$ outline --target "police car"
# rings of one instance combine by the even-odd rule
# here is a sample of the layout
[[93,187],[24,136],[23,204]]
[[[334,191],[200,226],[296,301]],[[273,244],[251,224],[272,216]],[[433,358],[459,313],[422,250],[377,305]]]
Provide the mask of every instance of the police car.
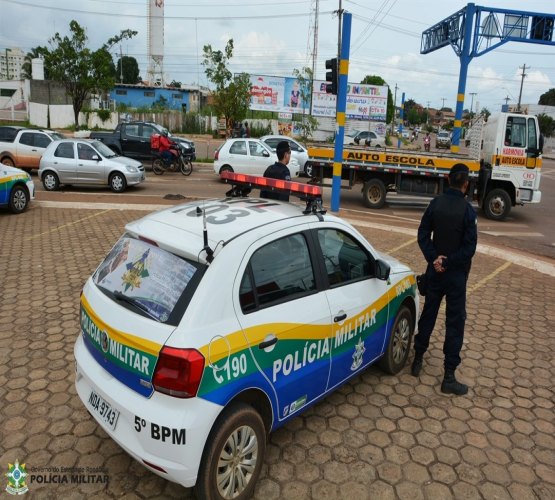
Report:
[[8,207],[12,213],[18,214],[22,212],[28,207],[30,200],[34,199],[35,190],[33,181],[28,173],[20,169],[6,165],[0,163],[0,207]]
[[[77,391],[82,402],[104,430],[133,457],[156,474],[189,488],[195,485],[200,498],[250,498],[263,463],[267,435],[376,361],[389,373],[397,373],[406,363],[419,309],[414,273],[405,265],[376,251],[352,225],[322,210],[320,187],[225,172],[222,177],[234,185],[226,198],[188,203],[159,211],[127,225],[122,236],[83,287],[80,308],[80,332],[75,347]],[[303,196],[307,206],[241,195],[261,186]]]

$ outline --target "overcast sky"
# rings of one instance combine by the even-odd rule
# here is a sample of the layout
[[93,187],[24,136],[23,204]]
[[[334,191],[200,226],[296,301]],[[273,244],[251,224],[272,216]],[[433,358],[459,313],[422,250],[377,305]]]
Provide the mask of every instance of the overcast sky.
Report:
[[[293,69],[313,65],[307,48],[312,45],[311,14],[317,0],[165,0],[165,50],[164,67],[168,82],[174,79],[184,83],[208,85],[201,64],[203,46],[210,43],[214,49],[223,49],[228,39],[233,37],[235,45],[232,71],[291,77]],[[349,82],[360,82],[365,75],[380,75],[392,89],[398,85],[398,104],[402,92],[422,105],[455,107],[460,63],[452,48],[448,46],[427,55],[420,55],[421,32],[467,5],[457,0],[342,0],[342,8],[353,14]],[[146,78],[148,9],[146,0],[0,0],[0,47],[20,47],[25,51],[38,45],[46,45],[56,31],[66,36],[70,20],[74,19],[87,29],[90,47],[96,49],[110,37],[127,28],[139,31],[134,39],[122,43],[121,52],[138,60],[142,78]],[[527,66],[521,103],[537,103],[540,95],[555,86],[555,46],[512,42],[473,60],[470,65],[466,89],[465,108],[469,108],[473,92],[474,109],[478,106],[498,111],[508,95],[511,103],[516,104],[519,94],[522,66]],[[339,8],[339,0],[319,0],[316,78],[323,79],[325,72],[324,61],[337,54],[338,26],[337,15],[332,13]],[[555,0],[487,0],[476,5],[555,14]],[[119,55],[119,45],[114,51],[114,56]]]

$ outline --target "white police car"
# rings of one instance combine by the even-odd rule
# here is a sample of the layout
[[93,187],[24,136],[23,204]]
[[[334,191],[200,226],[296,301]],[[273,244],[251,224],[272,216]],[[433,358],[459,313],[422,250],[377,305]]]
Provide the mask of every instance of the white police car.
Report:
[[[318,199],[319,187],[236,174],[225,174],[228,180],[241,178],[258,187],[289,189],[312,199],[306,207],[265,199],[237,197],[189,203],[156,212],[126,226],[125,232],[85,285],[81,298],[81,332],[75,346],[77,392],[81,400],[106,432],[133,457],[160,476],[188,487],[195,485],[200,498],[248,498],[252,493],[263,462],[267,434],[378,360],[387,372],[397,373],[406,362],[419,308],[414,273],[406,266],[377,252],[356,229],[341,219],[324,213]],[[238,185],[232,194],[242,194],[246,188]]]
[[6,165],[0,163],[0,207],[8,207],[13,213],[18,214],[22,212],[28,207],[30,200],[34,199],[35,193],[34,183],[28,173],[20,169]]

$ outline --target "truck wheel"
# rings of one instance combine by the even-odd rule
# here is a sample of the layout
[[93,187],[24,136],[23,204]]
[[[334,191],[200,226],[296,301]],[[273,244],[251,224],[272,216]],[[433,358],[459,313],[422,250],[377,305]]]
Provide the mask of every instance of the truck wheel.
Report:
[[412,341],[413,331],[413,319],[410,310],[403,304],[398,312],[391,332],[387,350],[379,362],[379,366],[386,372],[390,374],[397,374],[404,366],[408,357]]
[[1,163],[7,166],[14,167],[15,167],[15,163],[14,162],[11,158],[8,157],[1,160]]
[[230,172],[232,173],[234,171],[232,167],[228,165],[225,165],[221,167],[219,173],[222,174],[224,172]]
[[378,209],[383,207],[385,203],[386,195],[386,189],[384,183],[379,179],[371,179],[365,183],[362,190],[363,196],[363,203],[367,208]]
[[44,185],[45,190],[50,191],[54,191],[58,189],[59,187],[59,179],[56,173],[55,173],[51,171],[48,171],[43,174],[42,179],[43,187]]
[[251,406],[241,403],[237,403],[224,410],[215,423],[206,444],[199,470],[197,481],[195,488],[198,498],[213,500],[231,499],[244,500],[252,497],[257,480],[263,463],[266,444],[265,426],[261,417]]
[[16,185],[12,190],[10,195],[9,204],[9,208],[12,213],[17,214],[22,213],[27,207],[29,203],[29,194],[27,190],[21,185]]
[[159,159],[156,159],[153,161],[152,168],[155,175],[160,175],[164,174],[165,169],[164,167],[163,160]]
[[511,210],[511,199],[506,191],[498,188],[489,192],[484,200],[483,209],[485,216],[490,219],[499,221],[505,219]]
[[126,188],[126,180],[123,174],[117,172],[113,174],[112,174],[109,180],[110,186],[113,192],[118,193],[119,193],[123,192]]

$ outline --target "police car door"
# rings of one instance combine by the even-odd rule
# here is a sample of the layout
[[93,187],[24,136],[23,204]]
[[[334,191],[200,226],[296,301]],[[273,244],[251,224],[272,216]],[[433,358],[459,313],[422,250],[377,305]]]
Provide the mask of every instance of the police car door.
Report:
[[317,269],[310,254],[306,237],[302,232],[293,233],[289,230],[276,233],[257,242],[246,255],[237,277],[234,294],[237,316],[250,347],[251,353],[263,377],[263,383],[272,401],[275,419],[282,420],[323,394],[327,388],[330,366],[330,351],[331,317],[325,294],[318,282]]
[[322,254],[328,281],[327,295],[331,310],[333,325],[331,348],[332,354],[329,389],[342,383],[356,372],[377,358],[383,351],[389,312],[388,287],[387,282],[374,278],[375,260],[369,249],[358,239],[356,234],[345,227],[338,225],[334,227],[320,228],[315,225],[317,238]]

